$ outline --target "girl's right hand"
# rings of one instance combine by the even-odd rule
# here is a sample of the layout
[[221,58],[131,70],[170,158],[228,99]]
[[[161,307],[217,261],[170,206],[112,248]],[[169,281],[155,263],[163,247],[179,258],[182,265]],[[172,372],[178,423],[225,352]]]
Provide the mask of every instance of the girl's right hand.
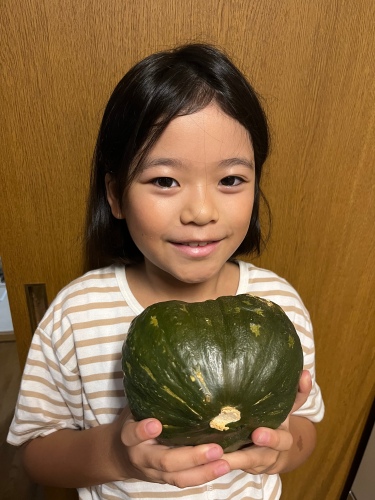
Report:
[[157,443],[156,439],[162,431],[162,424],[158,420],[151,418],[136,422],[126,408],[119,418],[119,423],[123,423],[120,430],[121,442],[123,446],[122,455],[126,478],[130,478],[159,483],[167,483],[182,488],[200,485],[213,480],[229,472],[230,468],[227,461],[221,458],[224,450],[217,444],[206,444],[202,445],[171,448]]

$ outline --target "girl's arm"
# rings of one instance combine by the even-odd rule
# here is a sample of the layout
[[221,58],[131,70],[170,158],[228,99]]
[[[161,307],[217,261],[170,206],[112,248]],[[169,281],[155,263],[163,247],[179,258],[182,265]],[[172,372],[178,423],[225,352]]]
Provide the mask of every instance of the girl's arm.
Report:
[[81,431],[68,429],[57,431],[47,436],[34,439],[23,446],[23,461],[26,471],[34,482],[45,485],[69,488],[84,487],[132,478],[161,483],[167,483],[182,487],[194,486],[203,484],[229,472],[230,468],[227,462],[221,459],[223,452],[222,448],[215,444],[210,444],[193,447],[170,448],[157,444],[154,438],[158,436],[162,429],[160,422],[154,419],[149,419],[137,422],[131,419],[128,411],[124,410],[118,420],[113,423]]

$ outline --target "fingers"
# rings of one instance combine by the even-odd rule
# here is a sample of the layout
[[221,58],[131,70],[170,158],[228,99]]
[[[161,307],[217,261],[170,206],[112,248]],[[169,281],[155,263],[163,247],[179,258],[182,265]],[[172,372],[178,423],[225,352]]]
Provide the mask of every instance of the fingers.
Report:
[[162,431],[162,424],[158,420],[154,419],[146,419],[136,423],[133,419],[128,419],[122,427],[121,434],[121,440],[125,446],[130,447],[136,446],[141,443],[149,440],[154,439],[159,436]]
[[275,450],[280,452],[289,450],[293,443],[293,438],[290,432],[281,428],[274,430],[267,428],[257,428],[252,434],[252,440],[255,445],[271,448]]
[[273,470],[275,466],[283,455],[292,447],[293,441],[292,435],[286,430],[282,429],[274,430],[267,428],[258,428],[252,434],[252,440],[254,445],[236,452],[229,453],[224,455],[225,460],[227,461],[231,469],[239,469],[252,474],[268,473]]
[[184,488],[208,483],[226,474],[231,470],[227,460],[220,460],[182,471],[170,473],[163,473],[161,477],[164,482],[171,484],[180,488]]
[[201,466],[219,460],[223,455],[223,451],[221,447],[215,444],[205,445],[173,448],[163,447],[156,453],[152,454],[148,457],[148,467],[149,467],[167,472],[174,472]]
[[292,413],[299,409],[306,401],[310,393],[312,386],[312,382],[310,372],[307,370],[303,370],[300,378],[298,390],[294,404],[291,413]]
[[217,445],[203,445],[194,447],[184,447],[171,449],[165,448],[159,453],[155,453],[149,456],[149,469],[151,477],[176,486],[182,488],[206,483],[215,479],[229,472],[230,468],[229,464],[224,460],[219,460],[223,455],[223,451],[221,447]]
[[122,425],[121,440],[126,447],[128,459],[132,469],[132,477],[160,483],[168,483],[181,488],[203,484],[213,480],[229,472],[231,468],[225,460],[220,460],[223,455],[223,450],[219,445],[213,444],[171,448],[158,444],[155,439],[162,431],[162,424],[157,419],[147,419],[136,423],[133,419],[129,419]]
[[307,370],[303,370],[300,378],[299,385],[299,392],[304,392],[310,393],[312,386],[311,373]]

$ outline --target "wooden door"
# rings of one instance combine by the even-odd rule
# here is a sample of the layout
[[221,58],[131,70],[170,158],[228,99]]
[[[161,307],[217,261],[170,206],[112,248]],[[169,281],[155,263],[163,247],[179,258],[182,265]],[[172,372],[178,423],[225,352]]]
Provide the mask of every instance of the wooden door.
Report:
[[150,52],[193,39],[217,43],[226,49],[263,95],[273,131],[273,148],[263,184],[274,214],[273,234],[266,251],[258,262],[284,276],[298,289],[313,317],[317,348],[317,370],[327,409],[324,421],[318,426],[319,444],[313,456],[302,468],[285,476],[284,499],[292,500],[338,499],[345,481],[374,395],[374,341],[375,308],[374,269],[374,194],[375,120],[374,97],[375,10],[373,0],[336,0],[259,2],[255,0],[126,0],[103,1],[5,0],[0,5],[2,58],[1,85],[2,90],[0,251],[6,278],[20,361],[23,367],[32,333],[25,294],[25,284],[44,283],[50,301],[60,288],[82,272],[82,231],[91,155],[103,107],[113,87],[130,65]]

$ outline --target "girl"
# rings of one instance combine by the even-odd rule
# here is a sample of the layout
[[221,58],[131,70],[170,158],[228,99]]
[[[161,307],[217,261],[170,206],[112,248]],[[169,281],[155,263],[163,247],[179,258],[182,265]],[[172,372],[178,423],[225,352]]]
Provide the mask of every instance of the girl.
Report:
[[[237,259],[238,255],[259,253],[262,240],[259,221],[260,183],[262,167],[268,153],[268,129],[266,119],[255,92],[244,77],[226,56],[214,47],[200,44],[193,44],[148,56],[126,74],[113,92],[105,111],[96,146],[87,221],[87,273],[63,289],[51,305],[34,336],[25,370],[15,415],[8,437],[9,443],[23,446],[23,462],[31,477],[42,484],[78,488],[81,500],[138,498],[277,499],[281,493],[280,473],[296,468],[308,458],[315,445],[314,423],[323,417],[323,404],[319,387],[315,381],[313,334],[308,314],[297,293],[288,283],[271,272]],[[122,386],[121,349],[131,320],[147,306],[158,301],[177,299],[193,302],[248,292],[271,300],[281,305],[294,323],[302,342],[305,354],[305,366],[294,408],[279,430],[260,428],[252,433],[253,446],[226,455],[217,444],[175,448],[159,445],[156,440],[161,431],[161,422],[151,418],[135,423],[127,408]]]

